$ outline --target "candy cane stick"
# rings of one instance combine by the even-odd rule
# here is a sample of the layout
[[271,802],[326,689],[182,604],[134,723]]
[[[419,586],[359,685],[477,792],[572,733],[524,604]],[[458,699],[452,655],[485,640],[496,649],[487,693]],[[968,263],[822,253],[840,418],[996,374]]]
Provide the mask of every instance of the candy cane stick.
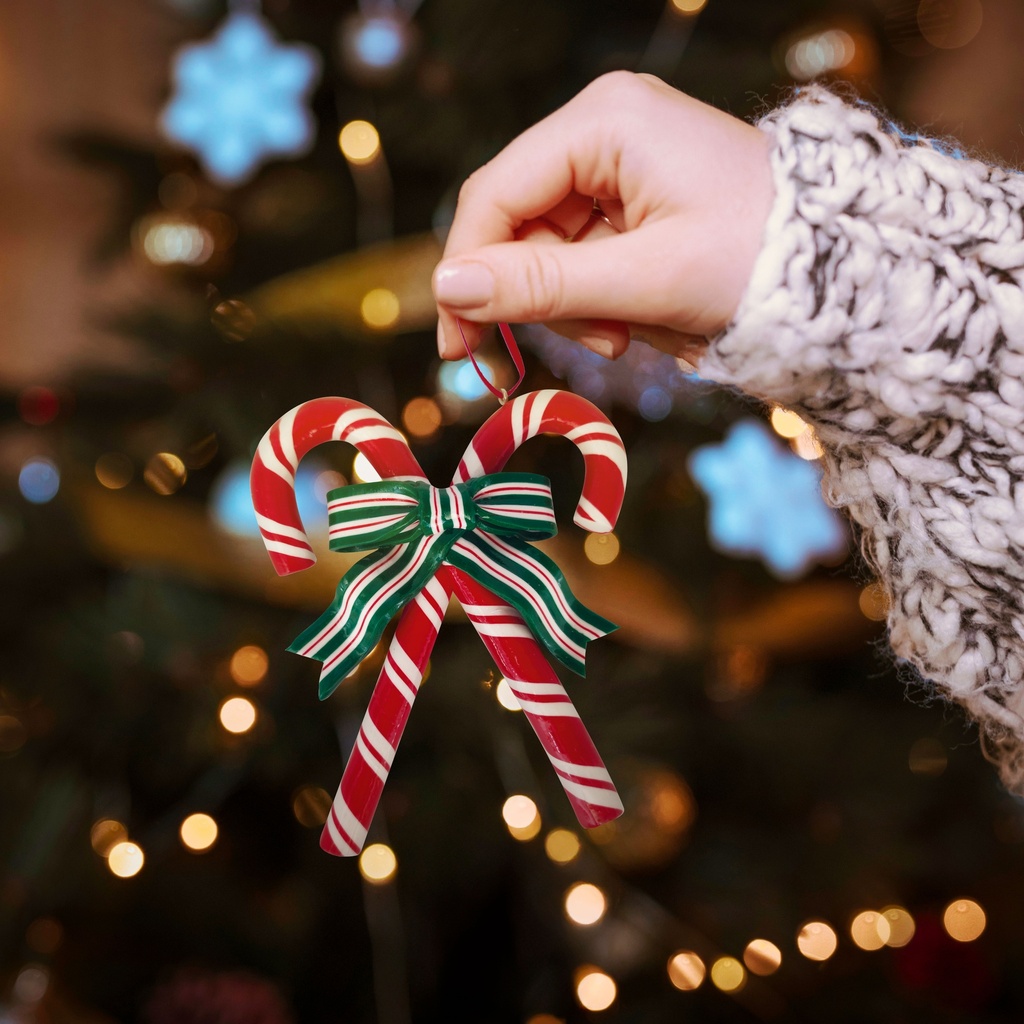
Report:
[[[321,837],[321,848],[335,855],[353,856],[361,849],[436,638],[450,593],[454,590],[503,675],[512,688],[552,764],[580,822],[589,828],[612,819],[622,813],[622,805],[609,775],[570,698],[519,614],[465,574],[445,567],[422,594],[403,611],[371,699],[355,748],[349,759]],[[623,501],[626,470],[624,449],[616,431],[593,405],[573,394],[551,390],[523,396],[505,405],[482,426],[461,461],[454,483],[501,469],[515,448],[538,433],[558,433],[572,440],[585,456],[585,480],[575,522],[593,531],[611,529]]]

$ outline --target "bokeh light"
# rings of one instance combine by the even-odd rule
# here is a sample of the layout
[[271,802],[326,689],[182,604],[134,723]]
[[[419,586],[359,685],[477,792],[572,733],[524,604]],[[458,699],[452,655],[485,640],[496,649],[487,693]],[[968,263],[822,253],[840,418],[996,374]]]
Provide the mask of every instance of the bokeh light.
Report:
[[582,1007],[590,1011],[599,1012],[607,1009],[614,1003],[617,993],[617,987],[611,976],[596,967],[583,967],[576,972],[575,983],[576,997]]
[[527,841],[535,837],[541,829],[542,822],[538,809],[534,801],[527,796],[518,794],[508,797],[502,808],[502,816],[511,835],[521,841]]
[[397,859],[393,850],[387,845],[383,843],[375,843],[365,848],[359,857],[359,867],[362,877],[368,882],[375,885],[385,884],[393,878],[397,870]]
[[90,829],[90,842],[95,852],[103,857],[108,857],[111,850],[116,844],[126,839],[128,834],[125,825],[114,819],[103,818],[95,822]]
[[229,732],[236,734],[241,734],[250,730],[255,724],[257,717],[256,706],[247,698],[235,696],[225,699],[220,706],[219,717],[222,726]]
[[515,712],[522,710],[521,704],[506,679],[501,678],[495,688],[495,696],[500,705],[507,710]]
[[755,975],[764,976],[769,976],[780,968],[782,960],[781,950],[773,943],[765,939],[757,938],[749,942],[743,953],[743,961],[748,970]]
[[959,899],[953,901],[946,907],[943,917],[943,925],[950,937],[959,942],[968,942],[976,940],[984,932],[987,921],[985,912],[977,902],[969,899]]
[[0,754],[11,754],[22,748],[27,740],[27,732],[23,723],[16,716],[7,714],[0,714]]
[[982,0],[921,0],[917,10],[917,23],[922,36],[929,44],[940,49],[955,49],[967,45],[976,37],[982,26],[984,14]]
[[908,766],[911,772],[917,775],[927,777],[937,777],[943,774],[948,764],[948,757],[945,747],[936,737],[923,737],[912,744],[908,754]]
[[746,972],[744,967],[735,957],[721,957],[714,962],[711,968],[710,975],[712,983],[720,990],[726,992],[733,992],[738,991],[746,984]]
[[[438,371],[438,385],[442,391],[459,400],[469,402],[480,400],[490,394],[471,361],[466,357],[465,359],[444,362]],[[486,357],[478,357],[477,363],[483,376],[493,385],[496,379],[494,368]]]
[[101,455],[97,460],[94,469],[96,478],[101,485],[112,490],[122,489],[130,482],[134,473],[134,468],[132,462],[127,456],[120,453],[112,452]]
[[816,961],[826,961],[836,952],[838,941],[835,930],[826,922],[818,920],[811,920],[802,926],[797,936],[797,946],[801,954],[808,959]]
[[589,534],[584,543],[584,553],[589,561],[597,565],[606,565],[614,561],[619,555],[621,546],[620,542],[613,532],[599,534],[595,533]]
[[707,0],[670,0],[670,5],[672,9],[679,13],[686,15],[693,15],[699,13],[707,5]]
[[142,219],[136,229],[136,237],[141,250],[150,262],[158,266],[199,266],[208,261],[213,254],[215,247],[214,237],[207,228],[195,222],[171,214],[158,214]]
[[159,452],[152,456],[147,463],[144,473],[144,479],[147,485],[156,493],[162,496],[169,496],[178,491],[187,481],[187,470],[182,459],[178,455],[167,452]]
[[48,458],[34,457],[25,461],[20,470],[18,478],[19,491],[26,500],[34,504],[45,504],[52,500],[58,493],[60,486],[60,473],[55,463]]
[[567,829],[557,828],[549,832],[545,839],[545,852],[549,859],[558,864],[569,864],[579,855],[581,848],[580,840],[575,833]]
[[439,405],[432,397],[417,397],[410,400],[403,409],[402,416],[402,422],[410,436],[422,440],[433,437],[441,427],[443,420],[442,412]]
[[788,73],[798,81],[807,81],[823,74],[850,66],[856,58],[856,42],[849,32],[834,28],[804,36],[791,44],[785,53],[785,66]]
[[867,910],[855,915],[850,926],[850,935],[855,945],[862,950],[871,951],[877,950],[886,945],[890,937],[890,929],[888,919],[879,912]]
[[565,892],[564,903],[565,913],[570,920],[579,925],[591,925],[599,922],[604,915],[607,908],[607,900],[602,890],[594,884],[584,882],[573,885]]
[[110,848],[107,858],[108,867],[114,875],[124,878],[133,877],[141,871],[145,859],[143,851],[139,845],[131,841],[123,840],[116,843]]
[[60,401],[56,392],[49,388],[38,386],[31,386],[24,389],[18,394],[17,403],[18,413],[23,422],[32,426],[43,426],[53,421],[60,412]]
[[360,451],[356,453],[352,466],[351,475],[354,481],[365,483],[378,481],[382,478],[364,453]]
[[779,436],[788,439],[795,438],[808,429],[808,424],[797,414],[780,406],[776,406],[772,411],[770,419],[771,426]]
[[667,969],[669,978],[673,986],[681,991],[693,991],[699,988],[705,979],[706,973],[705,964],[697,954],[691,951],[682,950],[675,953],[668,961]]
[[913,937],[916,930],[916,926],[913,917],[905,908],[898,906],[885,907],[882,913],[889,925],[889,937],[886,944],[891,947],[898,948],[907,945]]
[[353,120],[344,125],[339,134],[338,141],[339,147],[344,157],[351,163],[359,165],[371,163],[380,155],[381,146],[379,134],[376,128],[370,123],[364,120]]
[[35,952],[45,956],[51,956],[61,946],[63,939],[63,928],[57,920],[51,917],[39,917],[32,921],[26,932],[25,940],[28,947]]
[[401,309],[398,296],[389,289],[380,287],[371,289],[364,295],[360,305],[360,312],[364,325],[371,329],[384,331],[393,328],[399,321]]
[[[24,1008],[33,1006],[41,1001],[46,993],[49,984],[50,976],[46,968],[39,964],[28,964],[20,970],[14,981],[12,993],[16,1001]],[[31,1014],[30,1018],[18,1012],[16,1016],[10,1017],[6,1015],[1,1020],[13,1022],[28,1019],[38,1019],[35,1013]]]
[[860,610],[865,617],[872,621],[886,621],[889,610],[889,598],[883,585],[878,580],[868,584],[861,590],[858,600]]
[[235,683],[241,686],[254,686],[263,681],[267,674],[269,666],[269,661],[266,651],[257,645],[244,645],[235,651],[231,658],[229,665],[229,670],[231,677]]
[[327,791],[320,787],[313,785],[307,785],[299,788],[292,796],[292,811],[297,821],[306,828],[319,828],[324,825],[331,808],[332,800]]
[[217,841],[219,830],[216,822],[210,815],[203,813],[194,813],[185,818],[180,825],[179,834],[182,843],[189,849],[196,852],[203,852],[210,849]]
[[807,461],[813,461],[821,458],[824,452],[813,430],[809,429],[791,440],[790,445],[793,451],[801,458]]

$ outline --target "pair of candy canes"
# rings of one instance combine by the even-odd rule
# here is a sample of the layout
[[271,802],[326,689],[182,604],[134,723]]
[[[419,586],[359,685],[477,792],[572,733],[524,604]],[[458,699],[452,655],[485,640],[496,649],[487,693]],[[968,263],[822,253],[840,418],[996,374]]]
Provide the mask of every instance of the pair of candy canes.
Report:
[[[321,848],[334,855],[353,856],[360,853],[452,593],[456,595],[532,725],[582,826],[591,828],[621,815],[623,806],[611,779],[572,702],[521,616],[466,574],[445,565],[416,598],[403,609],[321,837]],[[404,436],[372,409],[348,398],[332,397],[312,400],[295,407],[272,426],[258,446],[251,473],[252,497],[261,534],[276,571],[282,576],[307,568],[316,561],[296,506],[294,479],[299,460],[315,446],[328,441],[345,441],[364,454],[382,478],[426,479]],[[528,439],[542,433],[562,435],[574,443],[584,456],[585,481],[573,521],[591,532],[607,532],[613,528],[623,501],[627,461],[620,436],[604,415],[588,401],[569,393],[547,389],[509,400],[481,426],[459,464],[453,484],[501,470],[513,452]]]

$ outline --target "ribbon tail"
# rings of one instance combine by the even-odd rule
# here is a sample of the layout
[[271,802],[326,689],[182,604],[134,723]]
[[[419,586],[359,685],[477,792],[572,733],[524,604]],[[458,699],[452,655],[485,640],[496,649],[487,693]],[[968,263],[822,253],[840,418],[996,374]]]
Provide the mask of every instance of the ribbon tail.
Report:
[[506,538],[478,530],[461,538],[453,545],[446,558],[448,563],[462,570],[517,610],[536,637],[554,658],[579,675],[584,676],[587,643],[617,630],[616,625],[585,606],[574,595],[558,566],[544,553],[516,538]]
[[447,545],[438,542],[438,538],[428,537],[416,543],[381,549],[361,559],[340,580],[332,603],[322,615],[289,645],[288,651],[323,662],[319,683],[319,698],[326,699],[375,647],[394,614],[426,585],[443,559]]

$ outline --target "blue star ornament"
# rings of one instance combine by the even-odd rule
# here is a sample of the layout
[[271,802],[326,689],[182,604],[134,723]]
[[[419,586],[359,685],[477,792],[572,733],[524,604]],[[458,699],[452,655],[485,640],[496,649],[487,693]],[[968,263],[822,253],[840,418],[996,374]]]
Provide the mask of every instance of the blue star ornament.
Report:
[[315,123],[305,103],[320,76],[321,60],[316,51],[305,45],[280,45],[267,23],[254,12],[238,11],[226,19],[211,40],[183,47],[175,56],[173,66],[174,94],[162,114],[162,129],[169,139],[195,152],[209,177],[220,185],[233,186],[246,181],[267,158],[277,155],[299,155],[309,150],[315,136]]
[[826,505],[820,493],[821,467],[800,458],[778,443],[763,424],[752,419],[734,423],[721,444],[704,446],[690,453],[689,468],[692,478],[709,499],[709,535],[714,546],[727,553],[760,556],[771,571],[781,578],[794,578],[803,574],[818,557],[836,555],[846,547],[846,528],[835,512]]

